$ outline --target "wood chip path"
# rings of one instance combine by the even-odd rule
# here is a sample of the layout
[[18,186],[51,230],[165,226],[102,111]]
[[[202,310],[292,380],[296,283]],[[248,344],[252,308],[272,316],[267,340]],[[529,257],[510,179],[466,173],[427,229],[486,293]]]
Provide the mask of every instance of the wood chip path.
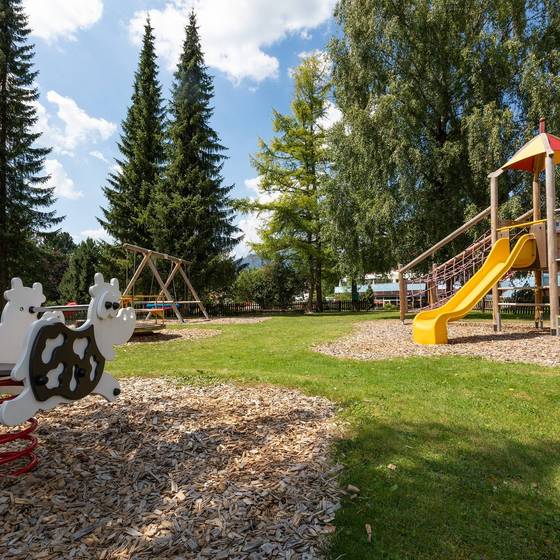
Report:
[[505,324],[503,333],[492,333],[492,324],[468,322],[453,323],[449,324],[449,344],[432,346],[416,345],[412,339],[412,322],[403,324],[397,320],[376,320],[359,323],[354,331],[348,336],[334,342],[317,346],[315,350],[335,357],[363,360],[382,360],[402,357],[451,355],[474,356],[502,362],[519,362],[539,364],[545,366],[560,366],[560,338],[551,336],[546,332],[535,330],[530,323],[522,324]]
[[122,383],[122,395],[110,405],[95,397],[39,416],[40,465],[34,474],[17,479],[0,479],[1,557],[13,560],[68,559],[252,559],[279,558],[293,560],[319,558],[327,535],[334,531],[333,521],[340,493],[336,481],[338,469],[330,463],[328,449],[334,435],[334,405],[322,398],[307,397],[295,391],[271,387],[243,388],[227,384],[202,388],[179,386],[167,380],[126,379]]

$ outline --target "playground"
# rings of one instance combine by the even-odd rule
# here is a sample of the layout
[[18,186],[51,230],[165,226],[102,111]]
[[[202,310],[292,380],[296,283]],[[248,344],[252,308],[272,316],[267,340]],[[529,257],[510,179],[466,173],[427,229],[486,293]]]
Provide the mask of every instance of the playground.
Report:
[[0,560],[560,560],[560,57],[560,2],[378,2],[374,0],[319,0],[299,2],[165,0],[136,2],[3,0],[0,19]]
[[[134,255],[131,275],[121,293],[118,280],[96,273],[89,289],[90,304],[47,306],[41,283],[28,287],[13,277],[0,321],[0,384],[5,395],[0,401],[2,483],[7,490],[0,503],[5,520],[0,544],[11,558],[88,558],[95,549],[99,558],[312,558],[327,556],[362,559],[370,556],[419,559],[470,558],[538,559],[560,557],[559,531],[560,505],[558,481],[557,400],[560,361],[558,293],[558,236],[554,166],[560,159],[560,139],[545,132],[542,120],[540,133],[490,177],[491,206],[399,270],[400,312],[211,319],[191,282],[185,260],[130,244],[123,247]],[[533,209],[512,222],[499,219],[498,177],[509,168],[532,172]],[[534,280],[531,318],[509,323],[502,312],[502,281],[507,277],[514,292],[516,274]],[[413,268],[489,215],[491,228],[464,251],[420,278]],[[145,269],[158,286],[148,295],[133,291]],[[491,292],[491,320],[468,315]],[[205,319],[186,324],[181,311],[194,304]],[[540,174],[545,169],[546,219],[542,218]],[[176,276],[184,282],[184,300],[177,297],[173,281]],[[85,320],[65,324],[79,309],[86,313]],[[156,263],[163,261],[170,270],[163,277]],[[55,413],[60,404],[69,410],[63,415]],[[97,394],[112,404],[87,397]],[[410,297],[409,282],[419,291]]]
[[[39,470],[22,478],[4,481],[0,507],[9,530],[3,533],[0,544],[19,560],[39,550],[42,558],[60,558],[59,550],[84,559],[90,550],[106,550],[104,557],[168,558],[168,549],[196,557],[216,557],[209,539],[231,550],[246,550],[233,557],[254,557],[268,549],[275,551],[263,557],[297,558],[328,541],[331,553],[361,560],[371,554],[408,558],[437,559],[480,557],[522,559],[552,558],[560,556],[556,535],[560,503],[558,495],[557,403],[559,368],[535,364],[449,355],[361,361],[317,353],[314,348],[335,343],[372,324],[400,324],[393,313],[274,317],[263,322],[189,325],[186,330],[221,330],[219,335],[195,339],[176,339],[156,345],[143,343],[120,346],[110,371],[121,381],[122,395],[110,406],[90,397],[65,410],[65,414],[40,414]],[[492,338],[490,320],[480,327]],[[54,513],[64,507],[64,518]]]

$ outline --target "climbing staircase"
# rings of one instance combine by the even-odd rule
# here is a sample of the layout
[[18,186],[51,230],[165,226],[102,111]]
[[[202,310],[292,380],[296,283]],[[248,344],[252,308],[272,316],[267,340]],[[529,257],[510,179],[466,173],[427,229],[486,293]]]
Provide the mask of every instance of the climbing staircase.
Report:
[[[405,289],[401,289],[401,293],[408,293],[407,309],[416,312],[441,306],[453,296],[480,268],[490,252],[492,247],[492,239],[490,230],[488,230],[473,241],[470,245],[457,255],[438,265],[434,265],[429,272],[415,275],[412,269],[423,261],[433,255],[436,251],[467,231],[476,224],[487,218],[490,209],[487,208],[469,222],[451,234],[431,249],[425,252],[399,271],[401,273],[407,271],[406,278],[400,274]],[[531,210],[517,218],[514,222],[521,223],[530,216]],[[524,232],[520,229],[510,234],[510,240],[514,241]],[[504,280],[511,278],[516,272],[510,272],[504,276]]]
[[469,246],[457,255],[439,265],[435,265],[430,272],[409,279],[411,288],[408,292],[412,304],[409,309],[416,311],[438,307],[442,305],[454,295],[477,271],[481,267],[492,247],[491,233],[488,231],[478,238]]

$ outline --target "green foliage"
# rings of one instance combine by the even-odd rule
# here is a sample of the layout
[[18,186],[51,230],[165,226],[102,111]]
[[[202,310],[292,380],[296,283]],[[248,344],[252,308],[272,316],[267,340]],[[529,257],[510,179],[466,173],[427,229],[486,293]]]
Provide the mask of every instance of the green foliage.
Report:
[[40,137],[40,133],[34,132],[37,116],[35,104],[39,96],[35,82],[38,73],[33,70],[34,47],[28,41],[29,31],[21,0],[0,0],[0,290],[7,288],[10,276],[26,277],[33,266],[38,252],[35,238],[61,221],[48,208],[54,203],[53,188],[45,185],[49,177],[42,174],[44,161],[50,149],[37,147],[36,143]]
[[47,299],[47,302],[52,303],[60,301],[59,286],[60,282],[69,266],[71,257],[77,246],[68,232],[56,232],[47,234],[38,242],[39,257],[36,263],[36,269],[32,277],[28,282],[40,281],[43,287],[43,291]]
[[101,243],[99,243],[89,238],[79,244],[71,255],[69,265],[60,282],[59,288],[61,303],[65,303],[69,301],[75,301],[79,303],[86,303],[90,301],[89,288],[93,283],[94,276],[96,272],[103,272],[102,265],[103,261],[102,256],[102,248]]
[[[489,205],[487,174],[500,166],[535,130],[539,116],[547,116],[551,130],[560,128],[558,103],[559,82],[560,4],[546,1],[451,2],[418,0],[397,3],[387,0],[340,0],[335,13],[344,33],[330,44],[336,100],[344,116],[331,135],[334,180],[329,183],[327,199],[336,250],[344,269],[349,272],[383,271],[410,260],[464,222],[467,208],[478,212]],[[514,193],[525,208],[529,201],[526,178],[511,174],[501,178],[503,200]],[[457,251],[467,241],[462,238],[437,255],[443,259]]]
[[158,81],[158,69],[154,43],[153,29],[148,18],[146,22],[142,48],[138,68],[135,74],[131,105],[122,124],[122,134],[118,147],[121,155],[117,162],[119,167],[118,171],[110,173],[108,180],[109,185],[103,189],[108,201],[108,207],[103,210],[104,219],[98,221],[118,242],[135,244],[149,248],[154,246],[150,226],[155,217],[149,212],[149,206],[164,163],[164,136],[163,132],[164,114],[161,87]]
[[253,301],[259,304],[262,308],[285,307],[291,303],[295,296],[302,293],[304,286],[304,281],[294,268],[284,261],[277,259],[276,260],[259,268],[242,270],[237,277],[234,287],[234,294],[237,300],[242,302]]
[[223,186],[221,172],[225,155],[217,134],[211,127],[210,122],[213,112],[211,104],[214,93],[212,79],[204,63],[194,11],[190,16],[182,52],[175,76],[170,107],[170,121],[167,132],[168,138],[168,161],[162,180],[158,186],[150,208],[155,248],[160,251],[178,256],[191,262],[190,273],[193,284],[202,293],[222,289],[233,281],[230,273],[233,269],[229,255],[236,242],[235,235],[239,230],[232,224],[233,214],[229,197],[232,186]]
[[305,274],[309,296],[309,308],[313,309],[313,300],[316,296],[317,308],[321,309],[323,273],[331,267],[331,255],[324,238],[324,217],[322,209],[322,190],[328,171],[328,161],[325,129],[322,123],[326,113],[330,86],[325,62],[320,56],[314,55],[306,59],[294,72],[294,98],[291,105],[292,113],[286,116],[274,110],[273,127],[276,136],[268,143],[261,139],[259,143],[260,150],[253,159],[253,164],[260,177],[260,188],[265,197],[259,201],[243,201],[239,206],[242,210],[260,213],[268,216],[268,222],[261,232],[262,243],[252,245],[256,252],[266,258],[272,258],[279,255],[287,255],[297,268]]

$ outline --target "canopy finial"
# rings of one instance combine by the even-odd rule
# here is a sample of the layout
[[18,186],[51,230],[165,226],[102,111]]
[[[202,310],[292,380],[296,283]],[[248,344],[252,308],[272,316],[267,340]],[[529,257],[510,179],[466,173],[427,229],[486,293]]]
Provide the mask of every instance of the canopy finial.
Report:
[[546,132],[546,121],[544,117],[541,117],[539,121],[539,133],[543,133]]

